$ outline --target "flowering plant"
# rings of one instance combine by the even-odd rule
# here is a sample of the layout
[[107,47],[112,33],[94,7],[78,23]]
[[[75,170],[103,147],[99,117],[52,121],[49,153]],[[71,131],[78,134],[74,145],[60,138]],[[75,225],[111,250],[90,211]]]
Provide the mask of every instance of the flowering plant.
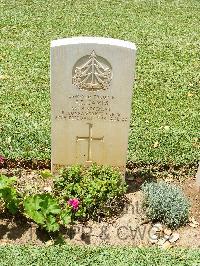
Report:
[[0,157],[0,164],[3,164],[5,159],[1,154]]
[[80,203],[78,199],[76,198],[72,198],[74,199],[69,199],[68,202],[69,205],[72,206],[73,210],[76,211],[78,210],[79,204]]
[[[99,219],[99,217],[103,217],[108,216],[119,211],[119,201],[123,202],[123,196],[126,190],[126,186],[124,182],[120,172],[110,167],[96,165],[95,163],[88,168],[86,168],[76,165],[70,167],[62,169],[59,175],[54,178],[54,187],[53,191],[54,195],[58,197],[63,209],[66,208],[70,215],[72,221],[79,219],[85,219],[92,218]],[[67,208],[66,207],[66,201],[67,203]]]

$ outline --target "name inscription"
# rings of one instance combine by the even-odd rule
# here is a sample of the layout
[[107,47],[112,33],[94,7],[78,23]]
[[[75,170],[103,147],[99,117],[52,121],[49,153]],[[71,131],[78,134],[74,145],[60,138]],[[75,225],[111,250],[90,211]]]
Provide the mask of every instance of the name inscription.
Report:
[[70,102],[71,102],[69,111],[63,111],[63,110],[54,118],[58,119],[77,120],[88,120],[90,121],[94,119],[97,120],[105,120],[117,122],[125,122],[127,121],[127,117],[118,112],[113,112],[111,109],[111,103],[114,99],[114,96],[89,95],[75,95],[73,96],[69,96]]

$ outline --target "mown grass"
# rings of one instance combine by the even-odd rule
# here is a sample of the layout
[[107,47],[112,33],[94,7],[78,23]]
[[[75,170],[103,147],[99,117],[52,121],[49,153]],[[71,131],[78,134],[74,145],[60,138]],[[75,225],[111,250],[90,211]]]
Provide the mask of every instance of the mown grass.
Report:
[[200,263],[200,250],[195,250],[177,249],[169,251],[165,251],[157,249],[139,248],[124,248],[120,247],[116,248],[103,247],[99,248],[88,248],[68,246],[63,246],[42,247],[12,246],[8,246],[0,247],[0,266],[8,266],[6,265],[21,266],[48,265],[82,265],[80,266],[88,265],[114,265],[121,266],[119,265],[144,266],[168,266],[172,265],[183,266],[198,266]]
[[101,36],[117,38],[131,41],[136,43],[138,49],[137,56],[136,81],[134,89],[131,129],[129,139],[129,161],[148,163],[154,162],[169,163],[190,163],[198,160],[200,143],[200,103],[199,82],[200,78],[199,55],[199,47],[200,29],[199,24],[200,2],[196,0],[182,0],[168,1],[154,0],[150,1],[144,0],[110,0],[93,1],[71,0],[44,1],[40,0],[1,0],[1,36],[0,56],[1,64],[0,83],[0,154],[10,158],[28,158],[43,159],[50,158],[50,103],[49,80],[49,48],[51,40],[71,36]]

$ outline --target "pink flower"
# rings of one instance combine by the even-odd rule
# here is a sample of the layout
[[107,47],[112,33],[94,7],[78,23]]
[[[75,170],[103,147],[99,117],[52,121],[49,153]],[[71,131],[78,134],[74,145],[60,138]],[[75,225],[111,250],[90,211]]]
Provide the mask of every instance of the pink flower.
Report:
[[4,157],[0,155],[0,164],[3,164],[5,159]]
[[75,211],[78,210],[79,203],[80,203],[78,199],[76,198],[72,199],[69,199],[68,202],[69,205],[72,206],[72,207]]

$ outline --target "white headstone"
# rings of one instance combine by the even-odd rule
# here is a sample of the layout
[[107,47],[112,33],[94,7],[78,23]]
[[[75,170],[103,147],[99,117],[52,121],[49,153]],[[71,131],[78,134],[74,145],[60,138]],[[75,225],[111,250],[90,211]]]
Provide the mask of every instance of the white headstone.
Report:
[[51,42],[51,95],[52,117],[52,171],[56,171],[58,168],[75,164],[89,165],[95,162],[99,164],[117,167],[121,170],[125,170],[127,153],[129,127],[133,86],[135,67],[136,47],[133,43],[125,41],[108,38],[90,37],[78,37],[55,40]]

